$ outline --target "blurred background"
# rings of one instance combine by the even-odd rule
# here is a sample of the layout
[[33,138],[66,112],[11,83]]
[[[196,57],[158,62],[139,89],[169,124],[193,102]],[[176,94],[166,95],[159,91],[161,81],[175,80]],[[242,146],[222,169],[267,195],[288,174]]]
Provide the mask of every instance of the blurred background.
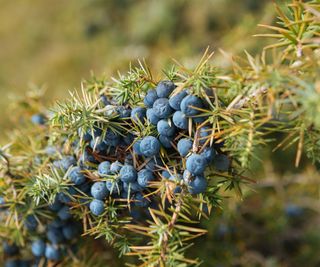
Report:
[[[134,62],[138,59],[145,59],[154,73],[158,73],[175,59],[188,63],[196,62],[208,45],[216,53],[214,57],[215,64],[227,66],[228,62],[219,52],[220,48],[235,55],[244,55],[244,49],[252,53],[259,52],[267,41],[251,36],[261,30],[256,27],[258,23],[271,24],[275,19],[273,4],[271,0],[161,0],[54,0],[50,1],[36,0],[0,0],[0,107],[2,111],[0,118],[0,141],[6,140],[5,133],[17,125],[10,124],[9,115],[9,106],[14,98],[23,97],[30,88],[37,87],[46,89],[45,100],[49,105],[58,99],[68,98],[68,91],[79,87],[82,79],[89,78],[91,71],[98,75],[113,76],[117,70],[126,71],[130,62]],[[298,169],[294,169],[294,151],[279,152],[276,156],[267,149],[261,152],[263,163],[258,162],[253,177],[258,183],[250,186],[244,191],[244,199],[231,198],[225,201],[224,211],[214,211],[211,220],[204,224],[209,230],[209,234],[195,243],[195,248],[189,253],[204,260],[204,266],[320,266],[320,233],[319,174],[306,160]],[[282,5],[286,1],[277,1]]]
[[[159,72],[174,58],[180,61],[197,61],[208,45],[216,52],[216,63],[219,56],[218,47],[230,52],[242,54],[245,48],[251,52],[260,48],[262,40],[250,36],[257,31],[256,24],[260,22],[269,23],[274,17],[273,8],[270,1],[258,0],[199,0],[195,1],[179,0],[158,1],[154,0],[56,0],[52,1],[32,0],[20,0],[12,1],[0,0],[0,95],[0,106],[2,110],[7,110],[10,98],[18,95],[23,96],[28,89],[35,86],[47,88],[46,99],[51,102],[67,96],[69,90],[79,88],[81,79],[90,77],[91,70],[97,75],[112,76],[117,70],[126,71],[130,62],[134,62],[138,59],[145,59],[155,72]],[[9,127],[7,117],[0,116],[0,128]]]

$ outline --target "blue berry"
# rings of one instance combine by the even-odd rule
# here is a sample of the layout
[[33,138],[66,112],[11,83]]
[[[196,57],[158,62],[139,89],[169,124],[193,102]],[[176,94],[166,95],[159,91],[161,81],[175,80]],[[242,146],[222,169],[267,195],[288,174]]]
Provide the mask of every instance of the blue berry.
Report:
[[108,99],[106,95],[101,95],[100,98],[101,102],[106,106],[111,104],[111,103]]
[[107,148],[107,143],[99,137],[99,138],[92,139],[90,142],[90,147],[95,151],[101,152],[106,150]]
[[144,103],[146,107],[150,108],[152,107],[154,102],[158,99],[158,96],[156,90],[152,89],[149,89],[144,99]]
[[122,188],[121,183],[118,181],[112,181],[108,180],[107,182],[106,180],[106,186],[110,193],[111,194],[119,194],[121,192]]
[[171,107],[175,110],[179,110],[181,109],[180,106],[183,99],[183,98],[187,96],[187,91],[183,90],[185,91],[182,91],[173,96],[169,99],[169,103]]
[[76,159],[72,156],[64,156],[66,157],[62,158],[62,163],[61,161],[62,167],[65,171],[66,170],[70,168],[71,166],[75,166],[76,164]]
[[140,210],[136,209],[131,209],[129,212],[129,213],[132,218],[132,220],[137,221],[141,220],[142,215]]
[[296,218],[302,215],[304,211],[303,208],[297,205],[293,204],[289,204],[285,206],[285,213],[288,217],[295,218]]
[[139,139],[135,141],[133,145],[133,152],[136,154],[141,156],[142,155],[143,155],[140,149],[140,145],[142,140],[140,139]]
[[163,135],[159,135],[159,140],[163,147],[168,148],[166,149],[172,148],[172,144],[171,143],[173,140],[173,138],[168,136]]
[[31,250],[34,256],[39,257],[45,256],[44,255],[46,247],[46,245],[44,241],[40,239],[36,239],[38,240],[33,241],[31,246]]
[[76,193],[77,195],[77,192],[74,187],[69,187],[67,191],[67,193],[63,192],[58,193],[58,200],[63,203],[68,203],[72,201],[71,196],[75,195]]
[[49,209],[53,211],[57,211],[61,208],[63,204],[59,201],[58,197],[55,197],[54,201],[53,203],[49,205]]
[[158,97],[162,98],[169,97],[169,96],[173,91],[175,88],[175,86],[173,82],[169,81],[162,81],[160,82],[159,82],[156,88],[156,90]]
[[108,129],[106,133],[104,141],[107,145],[112,146],[114,147],[118,145],[120,141],[120,136],[116,133],[109,129]]
[[64,225],[62,229],[62,232],[65,239],[70,240],[71,240],[78,236],[79,230],[78,226],[72,223],[67,223],[69,224]]
[[176,111],[174,114],[172,119],[175,126],[179,128],[184,130],[188,129],[188,119],[184,113],[180,111]]
[[175,132],[176,128],[175,127],[172,123],[170,125],[167,120],[160,120],[157,125],[157,131],[158,131],[160,135],[169,136],[173,136]]
[[40,125],[44,125],[46,121],[45,117],[41,114],[35,114],[31,117],[31,121],[33,124]]
[[108,161],[103,161],[105,162],[101,162],[98,167],[98,174],[101,176],[106,176],[111,174],[110,167],[111,167],[111,163]]
[[69,178],[75,185],[79,185],[85,182],[85,178],[86,179],[80,168],[80,167],[77,166],[77,167],[72,168],[69,174]]
[[133,108],[131,112],[131,119],[136,122],[141,121],[139,122],[144,123],[144,120],[146,116],[146,109],[141,107],[135,107],[137,108]]
[[202,155],[206,160],[207,164],[210,164],[213,160],[216,154],[216,152],[213,147],[205,147],[201,153],[200,155]]
[[13,243],[14,244],[9,244],[8,242],[4,241],[3,244],[3,249],[4,253],[8,255],[8,256],[12,256],[17,254],[19,253],[19,249],[17,245]]
[[54,245],[48,244],[46,247],[45,252],[45,256],[47,259],[57,261],[61,259],[61,253],[58,247]]
[[143,138],[140,144],[140,150],[143,155],[147,157],[151,157],[156,155],[159,153],[160,149],[160,144],[157,138],[156,138],[152,136],[148,136]]
[[109,146],[113,147],[117,147],[119,145],[120,141],[120,137],[118,136],[117,138],[113,139],[105,139],[104,142]]
[[149,122],[154,125],[158,125],[157,124],[160,119],[153,108],[149,108],[148,110],[147,108],[146,116]]
[[121,169],[119,175],[121,181],[124,182],[128,183],[131,182],[135,182],[137,178],[137,173],[134,167],[130,165],[124,165]]
[[222,148],[224,145],[224,141],[219,140],[215,140],[214,147],[217,148]]
[[123,137],[123,140],[126,145],[131,145],[132,144],[134,140],[134,136],[130,133],[128,134],[127,135]]
[[118,111],[119,118],[125,119],[123,118],[129,118],[131,115],[131,109],[126,108],[123,106],[118,106],[116,109],[117,113]]
[[78,131],[78,135],[80,138],[81,136],[84,142],[89,142],[92,138],[92,137],[89,131],[85,132],[83,128],[79,127],[77,133]]
[[104,202],[100,200],[96,199],[93,199],[90,203],[89,207],[91,212],[93,212],[91,213],[97,216],[101,215],[104,211]]
[[76,164],[76,159],[72,156],[66,156],[61,159],[62,160],[54,161],[53,164],[54,166],[63,170],[66,171],[72,166],[75,166]]
[[81,158],[82,164],[86,163],[90,163],[97,164],[98,162],[92,154],[88,151],[86,150],[88,149],[85,149],[83,155],[82,153]]
[[200,108],[202,107],[202,103],[201,99],[193,95],[187,95],[182,101],[180,107],[182,112],[188,116],[193,116],[198,114],[201,112],[197,109],[194,108]]
[[182,188],[179,186],[177,184],[174,190],[174,193],[177,194],[181,193],[182,192]]
[[78,186],[75,187],[79,188],[77,189],[84,193],[88,195],[92,194],[91,193],[91,184],[89,183],[84,183]]
[[147,169],[143,169],[138,172],[138,176],[137,181],[141,187],[147,187],[150,181],[154,180],[155,176],[154,178],[153,172]]
[[197,194],[204,193],[206,191],[207,185],[207,180],[202,176],[196,176],[194,180],[189,183],[189,185],[188,189],[191,194]]
[[192,140],[191,140],[187,138],[183,138],[179,140],[177,144],[177,149],[179,153],[182,157],[186,157],[189,152],[191,151],[193,144]]
[[206,143],[208,139],[212,138],[211,137],[212,129],[207,126],[202,127],[199,131],[199,143],[202,145]]
[[122,165],[119,161],[116,161],[111,164],[110,169],[111,173],[116,174],[114,173],[119,173],[120,169],[121,171]]
[[103,132],[100,126],[97,125],[93,127],[93,136],[91,137],[96,138],[102,135],[102,131]]
[[203,174],[204,171],[206,166],[206,161],[204,157],[200,155],[196,154],[193,154],[187,159],[186,164],[186,169],[192,173],[194,175],[199,175]]
[[153,105],[153,109],[155,113],[160,119],[167,118],[172,114],[173,110],[170,106],[169,104],[169,100],[166,98],[160,98],[156,100]]
[[58,228],[50,228],[47,232],[47,237],[50,242],[54,244],[58,244],[62,242],[64,239],[63,235],[60,229]]
[[30,231],[35,231],[38,225],[38,221],[36,219],[34,215],[28,215],[25,220],[24,223],[25,227]]
[[69,220],[72,216],[70,212],[70,210],[69,206],[64,206],[58,211],[58,215],[60,219],[64,221]]
[[138,192],[143,190],[143,189],[139,184],[138,182],[133,182],[129,183],[123,183],[123,188],[125,192],[129,192],[129,187],[130,189],[130,193],[133,193]]
[[222,154],[217,154],[214,159],[213,164],[214,162],[214,167],[219,171],[226,171],[228,170],[230,165],[230,161],[228,157],[226,155]]
[[92,185],[91,190],[91,194],[93,198],[97,199],[102,200],[106,198],[108,194],[109,193],[105,182],[96,182]]
[[45,153],[48,155],[55,155],[58,151],[56,147],[52,146],[47,146],[45,149]]
[[[84,142],[88,142],[91,141],[92,137],[90,133],[91,132],[84,132],[82,137]],[[80,127],[78,131],[79,135],[80,137],[81,135],[81,131]]]
[[162,171],[161,176],[166,179],[169,179],[171,175],[167,170],[163,170],[165,171]]
[[150,201],[148,199],[144,198],[144,196],[139,192],[135,194],[134,199],[135,200],[134,205],[138,207],[148,207],[150,203]]

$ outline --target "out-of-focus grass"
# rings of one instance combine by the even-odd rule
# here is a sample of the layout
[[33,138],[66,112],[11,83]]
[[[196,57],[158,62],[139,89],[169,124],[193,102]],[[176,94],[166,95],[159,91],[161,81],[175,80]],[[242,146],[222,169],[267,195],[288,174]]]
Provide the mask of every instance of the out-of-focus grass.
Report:
[[[47,87],[46,99],[52,101],[58,98],[66,97],[68,90],[79,87],[81,78],[88,78],[91,70],[98,74],[104,73],[109,76],[117,70],[126,70],[130,61],[145,58],[154,70],[158,70],[170,62],[170,58],[182,59],[192,61],[209,45],[214,51],[221,47],[228,51],[241,52],[245,49],[254,50],[262,45],[260,40],[249,37],[256,31],[256,24],[262,21],[269,22],[273,16],[268,1],[260,1],[250,0],[238,1],[228,0],[168,1],[144,0],[140,1],[124,0],[58,0],[52,1],[30,0],[22,0],[10,1],[0,0],[0,95],[0,108],[4,111],[8,109],[10,95],[23,95],[31,84]],[[0,129],[11,127],[4,112],[0,118]],[[221,63],[221,57],[217,54],[216,61]],[[2,130],[0,136],[4,136]]]

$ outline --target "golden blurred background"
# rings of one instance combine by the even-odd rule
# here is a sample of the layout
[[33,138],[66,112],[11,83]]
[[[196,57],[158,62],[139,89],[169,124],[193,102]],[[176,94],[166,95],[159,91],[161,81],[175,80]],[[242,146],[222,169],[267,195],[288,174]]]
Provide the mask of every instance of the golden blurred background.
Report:
[[[215,59],[217,64],[223,60],[218,53],[219,48],[237,54],[244,50],[257,51],[263,41],[250,36],[257,31],[257,22],[270,23],[274,17],[272,4],[265,0],[201,0],[193,1],[179,0],[171,1],[143,0],[139,1],[127,0],[47,0],[20,0],[12,1],[0,0],[0,95],[0,108],[6,112],[13,97],[23,96],[30,87],[43,87],[47,89],[45,96],[47,101],[52,102],[60,98],[67,97],[69,90],[79,87],[81,79],[90,77],[91,70],[97,75],[112,76],[117,70],[126,71],[130,62],[144,58],[154,71],[159,73],[174,58],[180,61],[195,61],[209,45],[216,53]],[[0,129],[11,128],[7,116],[0,116]],[[1,131],[2,138],[5,131]]]

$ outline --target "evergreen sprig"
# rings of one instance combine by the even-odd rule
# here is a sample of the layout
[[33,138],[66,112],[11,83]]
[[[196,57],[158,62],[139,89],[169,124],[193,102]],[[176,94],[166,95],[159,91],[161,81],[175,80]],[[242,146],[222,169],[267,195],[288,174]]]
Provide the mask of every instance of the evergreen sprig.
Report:
[[[44,232],[29,234],[25,229],[30,214],[43,226],[49,224],[55,213],[46,209],[53,204],[59,195],[68,198],[65,206],[73,217],[82,223],[84,239],[90,236],[107,241],[119,250],[121,255],[137,256],[139,266],[198,266],[202,261],[186,258],[186,251],[192,245],[191,240],[205,234],[206,230],[198,226],[201,219],[210,217],[212,209],[220,208],[226,193],[231,192],[241,197],[245,185],[255,182],[249,177],[252,160],[257,158],[256,149],[268,143],[275,143],[275,149],[296,146],[296,167],[304,153],[314,162],[319,162],[320,157],[319,78],[319,18],[320,6],[317,1],[305,2],[294,0],[285,11],[276,6],[280,26],[262,26],[277,33],[263,34],[264,37],[276,38],[276,42],[266,47],[262,54],[255,57],[246,52],[246,57],[240,60],[234,59],[232,69],[223,69],[212,64],[213,55],[208,49],[193,70],[178,63],[168,71],[164,71],[166,78],[174,82],[176,86],[171,96],[179,95],[183,90],[204,100],[203,108],[192,107],[199,113],[188,118],[189,126],[187,130],[177,135],[174,140],[170,140],[173,150],[177,150],[176,140],[186,136],[192,140],[192,153],[202,153],[207,146],[214,146],[219,155],[225,156],[231,163],[223,170],[211,165],[204,171],[208,186],[205,192],[198,194],[189,194],[191,177],[187,174],[183,179],[163,179],[162,171],[168,171],[173,178],[186,168],[186,159],[174,152],[170,154],[163,147],[158,156],[143,161],[134,151],[134,144],[144,137],[157,135],[155,126],[147,122],[132,120],[128,117],[120,118],[116,107],[142,107],[149,89],[155,87],[158,82],[154,80],[149,68],[140,62],[136,67],[131,66],[128,74],[121,74],[110,83],[104,78],[93,77],[81,84],[81,95],[76,92],[70,94],[70,98],[64,102],[59,102],[48,115],[50,123],[36,127],[26,124],[25,129],[14,133],[11,143],[0,148],[1,208],[5,209],[6,216],[1,216],[0,232],[5,240],[10,240],[20,245],[26,244]],[[115,152],[111,159],[123,162],[131,160],[134,167],[140,170],[153,160],[159,169],[156,173],[156,181],[150,182],[150,190],[143,197],[144,201],[155,200],[157,206],[144,209],[147,219],[142,222],[135,221],[132,207],[139,201],[131,197],[132,185],[128,186],[128,196],[107,196],[102,203],[104,210],[99,216],[91,214],[89,204],[94,198],[71,178],[72,163],[62,169],[53,164],[67,155],[86,171],[80,171],[86,178],[89,185],[95,182],[117,182],[120,174],[104,175],[97,168],[97,164],[109,158],[109,153],[99,154],[99,146],[115,140],[117,136],[132,137],[124,147],[107,148]],[[77,258],[68,247],[66,259],[62,260],[61,266],[99,266],[99,262],[89,257]],[[283,133],[287,136],[281,140],[274,140],[270,134]],[[55,145],[56,150],[48,154],[48,146]],[[267,51],[278,48],[270,58]],[[204,126],[207,137],[200,136]],[[92,141],[85,140],[88,133]],[[119,185],[113,183],[111,191]],[[105,101],[104,97],[109,97],[110,101]]]

